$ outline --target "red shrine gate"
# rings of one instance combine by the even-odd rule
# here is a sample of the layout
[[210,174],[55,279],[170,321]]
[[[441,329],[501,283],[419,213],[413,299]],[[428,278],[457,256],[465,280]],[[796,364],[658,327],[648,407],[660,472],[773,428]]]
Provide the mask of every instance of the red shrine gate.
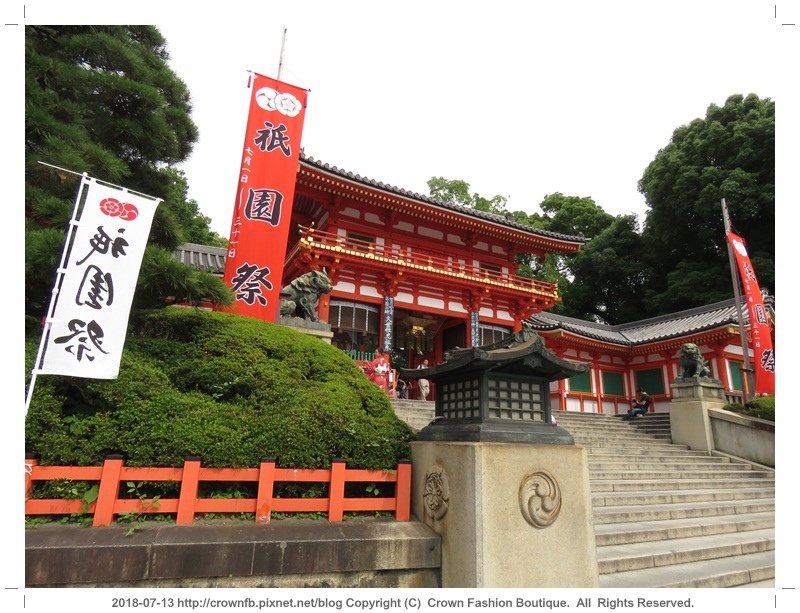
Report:
[[518,276],[516,255],[528,253],[542,259],[550,253],[572,253],[579,249],[584,239],[535,229],[497,215],[442,203],[326,166],[306,157],[299,166],[284,279],[291,279],[313,269],[326,271],[335,289],[320,300],[319,317],[330,324],[334,333],[333,343],[360,360],[378,351],[392,354],[393,366],[415,367],[426,357],[432,365],[440,362],[446,350],[487,344],[521,329],[524,319],[555,305],[559,299],[555,285]]

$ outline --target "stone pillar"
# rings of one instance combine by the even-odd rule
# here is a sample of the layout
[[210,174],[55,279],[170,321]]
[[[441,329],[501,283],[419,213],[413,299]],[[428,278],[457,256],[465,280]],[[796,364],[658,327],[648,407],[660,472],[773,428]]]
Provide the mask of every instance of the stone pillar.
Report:
[[719,381],[710,379],[685,379],[677,378],[671,386],[672,392],[672,400],[670,406],[670,422],[672,439],[674,443],[687,445],[694,450],[700,450],[709,452],[715,449],[713,435],[708,414],[708,408],[722,408],[725,404],[725,399],[723,387]]
[[417,517],[442,537],[442,588],[536,588],[598,588],[599,582],[586,449],[573,445],[417,441],[412,444],[412,507]]

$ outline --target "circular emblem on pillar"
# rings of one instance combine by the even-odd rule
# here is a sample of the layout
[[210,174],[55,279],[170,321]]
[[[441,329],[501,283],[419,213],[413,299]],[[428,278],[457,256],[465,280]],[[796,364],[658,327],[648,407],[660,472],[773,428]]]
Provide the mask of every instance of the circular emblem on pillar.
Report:
[[426,475],[424,491],[423,495],[425,512],[428,516],[436,520],[442,519],[448,510],[449,498],[450,495],[448,479],[446,474],[441,466],[435,465],[430,468]]
[[519,502],[522,515],[528,523],[537,528],[544,528],[550,525],[556,520],[561,508],[561,494],[560,489],[554,478],[544,472],[537,472],[529,475],[523,479],[519,489]]

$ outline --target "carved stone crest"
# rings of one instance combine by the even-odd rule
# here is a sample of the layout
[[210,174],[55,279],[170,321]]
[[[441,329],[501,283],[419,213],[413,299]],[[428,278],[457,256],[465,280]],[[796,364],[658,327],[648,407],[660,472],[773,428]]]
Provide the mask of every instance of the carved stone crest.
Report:
[[560,513],[562,499],[560,489],[554,478],[545,472],[535,472],[524,478],[519,489],[519,502],[522,515],[528,523],[537,528],[544,528],[552,524]]
[[443,468],[437,465],[433,465],[427,473],[426,476],[423,496],[425,513],[433,519],[437,520],[441,519],[447,514],[450,496],[449,487],[449,480]]

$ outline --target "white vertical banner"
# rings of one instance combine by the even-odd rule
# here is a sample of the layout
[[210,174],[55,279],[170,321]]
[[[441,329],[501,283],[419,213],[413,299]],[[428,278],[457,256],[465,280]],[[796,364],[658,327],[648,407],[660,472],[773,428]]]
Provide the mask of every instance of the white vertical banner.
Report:
[[73,221],[73,240],[66,247],[68,253],[59,271],[60,289],[57,282],[54,291],[55,306],[46,323],[46,341],[32,373],[61,375],[100,379],[113,379],[117,377],[134,292],[153,217],[160,200],[137,194],[84,177],[84,190],[86,197],[79,221]]

